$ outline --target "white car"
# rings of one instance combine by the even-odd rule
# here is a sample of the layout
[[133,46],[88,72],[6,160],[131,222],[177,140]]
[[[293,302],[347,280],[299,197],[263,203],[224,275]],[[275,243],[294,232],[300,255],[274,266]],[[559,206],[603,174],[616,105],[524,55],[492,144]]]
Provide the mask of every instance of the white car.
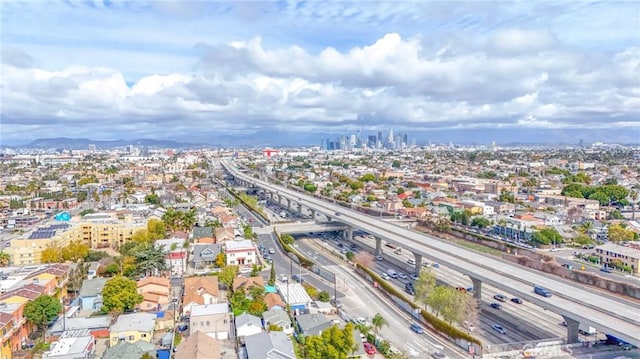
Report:
[[415,264],[415,260],[410,258],[410,259],[407,260],[407,263],[411,265],[414,265]]
[[383,257],[379,255],[375,257],[377,261],[383,261]]
[[398,272],[398,277],[402,279],[406,279],[408,278],[407,275],[401,272],[399,274]]

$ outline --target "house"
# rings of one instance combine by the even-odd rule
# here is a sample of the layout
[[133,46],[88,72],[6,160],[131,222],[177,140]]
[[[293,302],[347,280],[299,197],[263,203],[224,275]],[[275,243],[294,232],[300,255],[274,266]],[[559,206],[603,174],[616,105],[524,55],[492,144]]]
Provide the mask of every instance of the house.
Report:
[[118,344],[107,349],[101,359],[139,359],[146,353],[150,354],[154,358],[157,350],[155,345],[146,341],[140,340],[134,343],[126,342],[122,342]]
[[217,359],[221,358],[221,350],[219,342],[201,331],[196,331],[194,335],[189,336],[180,343],[176,348],[175,359]]
[[270,325],[274,325],[278,326],[282,328],[282,332],[286,334],[293,334],[294,330],[291,320],[288,314],[284,310],[278,309],[269,309],[262,314],[263,319],[265,328],[268,329]]
[[264,288],[265,285],[264,278],[259,276],[254,277],[238,277],[234,278],[232,285],[233,291],[234,292],[241,288],[247,293],[248,293],[251,287],[260,287]]
[[141,310],[148,311],[158,311],[163,306],[168,306],[171,289],[171,284],[169,279],[155,276],[150,276],[140,279],[137,283],[138,293],[143,296],[143,302],[138,306]]
[[215,304],[220,302],[220,294],[218,284],[218,278],[215,276],[207,276],[205,277],[191,277],[185,278],[183,300],[182,302],[183,308],[182,312],[184,316],[189,314],[192,306],[197,305]]
[[296,359],[292,342],[286,334],[281,332],[274,331],[272,332],[264,332],[245,337],[246,353],[246,359]]
[[195,244],[192,251],[191,260],[195,269],[202,269],[214,266],[217,257],[222,251],[222,246],[219,244]]
[[298,332],[306,337],[312,335],[320,335],[322,331],[332,326],[333,324],[331,320],[324,315],[319,313],[313,314],[301,314],[295,317]]
[[216,243],[223,243],[227,241],[231,241],[235,239],[235,229],[231,227],[222,227],[220,228],[216,228],[215,231],[215,235]]
[[229,338],[229,334],[231,323],[231,315],[228,303],[221,303],[217,304],[193,305],[190,310],[189,325],[190,334],[192,335],[197,331],[201,331],[215,339],[220,339],[225,340]]
[[225,251],[226,255],[227,265],[237,265],[241,267],[251,267],[255,264],[257,264],[257,249],[251,240],[235,240],[225,242]]
[[600,263],[605,263],[609,266],[615,266],[611,263],[615,261],[629,268],[632,274],[636,275],[639,273],[640,263],[640,249],[632,246],[624,246],[614,243],[606,243],[595,248],[596,254],[600,259]]
[[287,303],[291,308],[291,310],[302,309],[308,309],[312,301],[311,297],[309,295],[304,287],[300,283],[290,282],[285,283],[276,283],[276,287],[281,296]]
[[87,274],[87,280],[90,280],[97,277],[99,268],[100,268],[102,264],[99,262],[90,262]]
[[111,317],[109,316],[74,317],[67,316],[64,321],[62,320],[58,320],[50,327],[49,332],[52,336],[60,336],[66,331],[71,331],[86,330],[95,337],[104,337],[106,332],[108,336],[109,329],[111,325]]
[[267,293],[264,297],[264,301],[267,306],[268,309],[278,309],[283,310],[286,306],[286,304],[280,296],[279,294],[275,293]]
[[70,330],[63,333],[56,342],[52,343],[49,350],[42,354],[42,359],[91,359],[94,357],[95,349],[95,340],[88,330]]
[[240,338],[259,333],[263,331],[261,319],[253,315],[247,313],[243,313],[235,317],[236,336]]
[[182,276],[186,272],[187,258],[187,251],[181,248],[179,249],[173,250],[167,253],[166,257],[166,261],[167,265],[170,269],[171,275],[178,276]]
[[214,236],[214,232],[212,227],[202,227],[196,226],[193,228],[192,235],[194,243],[197,243],[199,238],[208,237],[212,237]]
[[106,278],[95,278],[84,281],[78,295],[79,298],[80,310],[87,311],[91,311],[95,312],[101,309],[103,303],[102,298],[102,290],[107,280]]
[[110,329],[110,347],[116,346],[119,343],[125,341],[132,343],[136,342],[140,340],[148,342],[152,341],[155,324],[156,316],[157,315],[149,313],[139,312],[138,313],[124,314],[119,316],[115,324]]

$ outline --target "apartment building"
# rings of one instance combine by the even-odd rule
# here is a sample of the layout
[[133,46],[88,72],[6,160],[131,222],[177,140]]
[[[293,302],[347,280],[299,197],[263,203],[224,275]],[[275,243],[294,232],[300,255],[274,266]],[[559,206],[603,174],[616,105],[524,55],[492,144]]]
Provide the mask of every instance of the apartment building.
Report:
[[631,270],[632,274],[638,275],[640,272],[640,249],[620,245],[613,243],[607,243],[595,248],[597,254],[600,258],[600,263],[610,265],[614,260],[618,260],[624,265],[628,266]]

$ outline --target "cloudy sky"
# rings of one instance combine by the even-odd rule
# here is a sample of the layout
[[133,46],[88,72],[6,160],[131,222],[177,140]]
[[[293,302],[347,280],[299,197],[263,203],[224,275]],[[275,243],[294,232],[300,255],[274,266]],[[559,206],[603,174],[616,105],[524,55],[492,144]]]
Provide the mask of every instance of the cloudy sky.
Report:
[[187,142],[211,142],[228,135],[251,138],[263,135],[266,142],[301,135],[311,139],[328,134],[351,133],[359,129],[365,134],[380,131],[409,132],[419,143],[439,132],[470,141],[505,140],[547,133],[558,140],[576,133],[590,140],[640,141],[640,1],[437,1],[231,1],[140,1],[98,0],[90,1],[1,1],[0,144],[24,144],[35,138],[63,136],[102,139],[169,138]]

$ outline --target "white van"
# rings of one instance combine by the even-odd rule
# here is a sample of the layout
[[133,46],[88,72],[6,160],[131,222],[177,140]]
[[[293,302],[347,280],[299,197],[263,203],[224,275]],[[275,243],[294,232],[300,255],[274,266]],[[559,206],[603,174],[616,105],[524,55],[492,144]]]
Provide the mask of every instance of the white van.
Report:
[[387,272],[387,273],[390,277],[395,279],[398,278],[398,274],[393,269],[389,269]]

